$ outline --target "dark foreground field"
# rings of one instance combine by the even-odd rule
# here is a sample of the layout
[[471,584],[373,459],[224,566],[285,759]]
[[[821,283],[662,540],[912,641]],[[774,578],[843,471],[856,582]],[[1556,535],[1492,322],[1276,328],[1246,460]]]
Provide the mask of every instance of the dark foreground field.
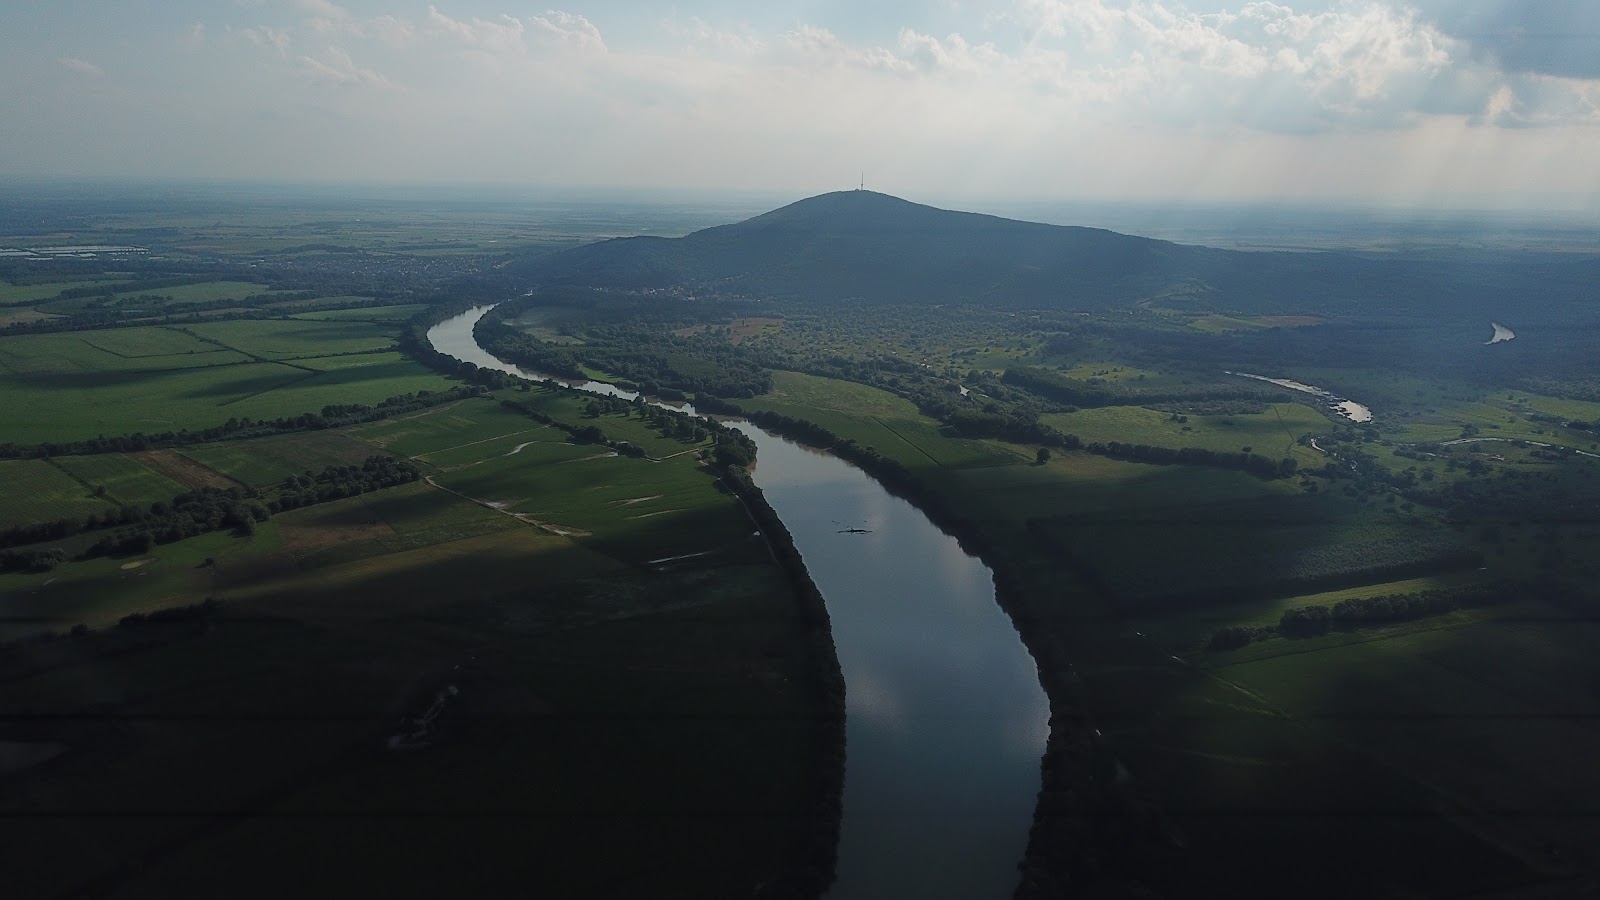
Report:
[[[283,498],[303,472],[387,453],[418,467],[425,480],[277,513],[242,537],[224,530],[138,552],[62,563],[47,572],[0,575],[0,603],[15,641],[0,657],[0,836],[9,857],[33,862],[10,881],[15,896],[274,897],[302,891],[312,870],[322,892],[338,895],[495,895],[509,884],[566,896],[740,896],[819,883],[818,840],[836,826],[817,801],[837,790],[834,736],[819,679],[827,668],[787,576],[697,453],[704,441],[667,439],[631,412],[587,419],[612,439],[648,442],[671,459],[627,458],[485,397],[351,428],[158,451],[161,457],[115,454],[0,463],[60,474],[59,494],[107,504],[61,471],[109,481],[121,500],[145,502],[179,478],[191,490],[212,482],[251,497]],[[582,400],[541,392],[509,395],[549,414],[583,414]],[[646,561],[708,550],[710,555],[664,567]]]

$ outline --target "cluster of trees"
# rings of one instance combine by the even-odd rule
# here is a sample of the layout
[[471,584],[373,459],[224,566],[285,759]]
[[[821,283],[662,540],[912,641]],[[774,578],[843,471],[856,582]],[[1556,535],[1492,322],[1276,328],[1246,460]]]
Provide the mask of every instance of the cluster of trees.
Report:
[[166,608],[149,612],[132,613],[121,618],[118,623],[118,627],[135,627],[151,625],[165,625],[208,621],[217,613],[218,605],[214,598],[209,597],[200,603]]
[[[593,417],[606,413],[622,412],[626,414],[636,411],[641,421],[653,427],[664,437],[697,443],[712,438],[711,460],[721,466],[747,466],[754,462],[756,449],[754,442],[738,430],[682,412],[649,404],[641,398],[631,401],[610,397],[595,397],[586,406],[586,415]],[[643,449],[625,440],[609,440],[597,425],[578,425],[561,421],[514,399],[502,399],[501,404],[534,420],[564,430],[575,443],[599,444],[607,446],[626,456],[646,457]],[[728,404],[720,404],[729,409],[737,409]],[[708,398],[714,405],[718,403],[714,398]]]
[[1103,444],[1096,442],[1085,445],[1085,449],[1093,453],[1119,459],[1158,464],[1187,464],[1239,469],[1262,478],[1285,478],[1294,475],[1297,470],[1296,460],[1286,457],[1278,461],[1253,453],[1215,451],[1197,447],[1171,448],[1111,441]]
[[585,328],[581,345],[561,345],[539,340],[505,321],[522,307],[513,300],[485,316],[475,327],[475,336],[480,344],[498,357],[548,374],[574,379],[585,378],[584,363],[620,376],[645,393],[665,397],[664,390],[714,393],[721,396],[748,398],[772,389],[771,373],[732,345],[714,336],[677,336],[659,323],[632,321],[619,324],[599,324]]
[[30,572],[37,573],[51,571],[68,558],[65,551],[59,548],[30,548],[17,550],[7,550],[0,553],[0,572]]
[[155,449],[190,446],[225,440],[238,440],[297,432],[343,427],[400,415],[486,393],[481,387],[456,386],[445,392],[424,391],[387,398],[375,406],[349,404],[325,406],[320,413],[304,413],[297,416],[272,419],[233,418],[221,425],[195,431],[187,429],[148,435],[141,433],[68,442],[51,442],[35,445],[0,444],[0,458],[11,459],[142,451]]
[[1307,637],[1325,634],[1336,628],[1348,629],[1416,619],[1462,609],[1479,607],[1501,602],[1522,590],[1522,586],[1505,580],[1409,593],[1345,599],[1331,605],[1311,605],[1284,610],[1277,625],[1263,626],[1232,625],[1218,629],[1213,633],[1208,646],[1213,651],[1236,649],[1276,635],[1288,637]]
[[252,533],[256,523],[270,517],[269,509],[256,499],[247,497],[241,489],[224,490],[207,487],[177,495],[170,503],[155,503],[137,523],[100,538],[80,554],[81,559],[148,553],[155,545],[170,543],[210,532],[232,528]]
[[63,539],[81,532],[137,523],[145,520],[151,514],[148,510],[132,505],[124,505],[115,510],[109,509],[103,513],[91,513],[84,518],[64,518],[49,522],[13,525],[0,531],[0,547],[15,547]]
[[274,513],[358,495],[418,481],[421,477],[420,471],[408,461],[392,456],[372,455],[359,465],[330,465],[314,475],[304,474],[288,479],[279,487],[277,496],[267,501],[267,509]]

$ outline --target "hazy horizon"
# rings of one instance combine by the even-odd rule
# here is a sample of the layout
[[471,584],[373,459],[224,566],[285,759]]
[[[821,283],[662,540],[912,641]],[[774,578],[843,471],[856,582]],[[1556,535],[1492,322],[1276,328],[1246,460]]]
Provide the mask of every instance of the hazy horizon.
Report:
[[0,66],[11,89],[0,100],[7,127],[0,173],[8,178],[153,178],[471,186],[558,186],[563,190],[689,190],[801,197],[857,185],[919,200],[1218,202],[1497,209],[1600,209],[1600,51],[1600,7],[1574,2],[1523,5],[1442,0],[1296,0],[1288,4],[1210,0],[1189,6],[1163,0],[991,0],[881,3],[866,11],[832,3],[759,6],[699,0],[667,10],[624,0],[579,0],[539,13],[492,1],[268,0],[109,8],[82,0],[8,10]]

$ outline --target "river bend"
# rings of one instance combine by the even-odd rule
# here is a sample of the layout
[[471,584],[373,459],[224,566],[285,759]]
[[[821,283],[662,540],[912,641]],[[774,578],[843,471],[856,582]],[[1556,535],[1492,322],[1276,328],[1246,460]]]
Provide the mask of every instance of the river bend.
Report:
[[[732,423],[756,442],[759,456],[752,476],[788,529],[827,605],[846,688],[847,763],[837,881],[828,896],[837,900],[891,897],[963,900],[1010,897],[1015,888],[1039,786],[1040,762],[1048,732],[1048,704],[1033,663],[1009,618],[996,603],[992,573],[908,502],[892,495],[868,475],[835,456],[806,448],[743,421]],[[472,327],[491,308],[485,305],[439,324],[427,333],[435,350],[479,366],[537,379],[547,377],[495,358],[476,343]],[[588,382],[571,386],[632,400],[633,394],[608,384]]]

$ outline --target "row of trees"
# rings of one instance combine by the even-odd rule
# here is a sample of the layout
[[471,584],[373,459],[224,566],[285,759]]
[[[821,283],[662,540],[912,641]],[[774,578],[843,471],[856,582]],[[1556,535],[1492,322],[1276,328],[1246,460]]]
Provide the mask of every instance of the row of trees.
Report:
[[[0,533],[0,539],[8,547],[65,539],[90,531],[116,529],[82,550],[78,559],[146,553],[154,547],[219,530],[235,529],[247,535],[274,513],[331,501],[416,481],[422,476],[414,465],[396,457],[373,455],[359,465],[331,465],[318,472],[291,477],[264,494],[239,488],[222,489],[205,487],[177,495],[169,502],[154,502],[148,509],[126,505],[114,515],[9,528]],[[59,548],[25,547],[0,554],[0,571],[48,571],[67,559],[66,551]]]

